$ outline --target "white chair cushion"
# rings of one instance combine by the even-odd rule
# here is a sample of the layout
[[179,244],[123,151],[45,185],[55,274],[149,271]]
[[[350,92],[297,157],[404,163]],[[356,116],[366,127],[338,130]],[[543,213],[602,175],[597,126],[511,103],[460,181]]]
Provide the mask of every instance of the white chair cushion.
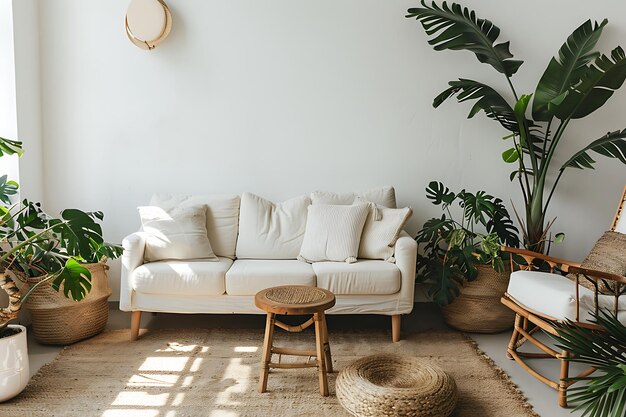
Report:
[[369,204],[359,204],[355,205],[309,205],[305,235],[298,259],[305,262],[335,261],[352,263],[356,262],[362,232],[369,210]]
[[201,259],[217,261],[209,240],[207,236],[206,223],[206,206],[200,205],[198,206],[178,206],[167,211],[157,206],[142,206],[138,208],[143,230],[147,234],[145,246],[144,259],[148,262],[163,260],[182,259]]
[[198,195],[194,196],[184,195],[154,194],[151,199],[150,205],[158,206],[168,210],[178,206],[201,205],[207,205],[206,222],[207,234],[214,252],[218,256],[234,259],[238,230],[238,226],[240,197],[237,195]]
[[411,216],[413,211],[409,208],[393,209],[372,204],[362,233],[359,249],[359,258],[368,259],[378,259],[391,261],[394,253],[394,246],[404,226]]
[[239,226],[239,235],[236,250],[237,259],[296,259],[300,251],[306,227],[307,209],[311,202],[308,196],[296,197],[281,203],[274,203],[250,193],[243,193],[241,200]]
[[311,195],[312,204],[316,205],[320,204],[331,205],[350,205],[356,202],[370,202],[390,208],[396,208],[395,188],[391,186],[384,186],[371,189],[363,192],[357,193],[353,192],[339,193],[324,191],[314,191]]
[[[576,320],[576,283],[558,274],[533,271],[516,271],[511,274],[507,292],[517,301],[529,309],[559,320],[569,319]],[[579,298],[580,302],[579,315],[579,320],[583,322],[591,319],[591,313],[595,311],[594,300],[594,292],[584,287],[579,285]],[[609,295],[599,295],[599,308],[607,308],[612,311],[614,307],[614,297]],[[619,310],[626,310],[626,298],[621,297],[618,307]]]
[[220,257],[218,262],[208,262],[200,260],[178,261],[164,261],[148,263],[141,265],[132,272],[130,279],[134,290],[141,293],[152,294],[179,295],[222,295],[225,291],[225,275],[233,262],[230,258]]
[[253,295],[262,290],[271,287],[283,285],[297,285],[316,286],[316,279],[315,274],[311,265],[295,260],[241,260],[237,259],[226,274],[226,293],[230,295]]
[[396,265],[388,262],[377,260],[361,260],[351,264],[335,262],[318,262],[313,264],[313,269],[317,277],[317,286],[328,290],[337,295],[350,295],[395,294],[400,290],[401,284],[401,274]]

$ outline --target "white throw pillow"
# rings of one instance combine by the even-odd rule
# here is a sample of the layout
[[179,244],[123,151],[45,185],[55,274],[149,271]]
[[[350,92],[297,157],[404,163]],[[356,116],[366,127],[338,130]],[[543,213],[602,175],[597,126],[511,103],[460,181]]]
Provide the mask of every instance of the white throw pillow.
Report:
[[281,203],[274,203],[251,193],[243,193],[241,200],[239,226],[239,235],[236,250],[237,259],[296,259],[300,251],[305,232],[307,217],[307,209],[310,204],[310,198],[306,196],[296,197]]
[[394,246],[404,226],[412,214],[412,209],[408,207],[397,209],[388,208],[372,204],[362,234],[359,249],[359,258],[368,259],[377,259],[393,261]]
[[149,234],[146,240],[144,259],[149,262],[167,259],[204,259],[214,261],[219,261],[212,249],[207,235],[206,222],[206,216],[207,206],[184,206],[174,208],[168,211],[156,206],[142,206],[137,208],[141,219],[143,231]]
[[358,254],[361,235],[369,210],[369,204],[358,204],[356,205],[312,205],[308,207],[308,214],[304,239],[298,259],[309,263],[324,261],[356,262]]
[[332,205],[349,205],[362,202],[372,202],[379,205],[390,208],[396,208],[395,188],[391,186],[376,187],[360,193],[349,192],[345,193],[337,193],[325,191],[314,191],[311,195],[312,204],[315,205],[321,204]]
[[207,205],[206,222],[207,235],[214,253],[220,257],[235,258],[235,251],[238,232],[239,211],[240,199],[239,195],[186,195],[156,194],[151,197],[149,205],[161,207],[167,211],[171,210],[177,207]]

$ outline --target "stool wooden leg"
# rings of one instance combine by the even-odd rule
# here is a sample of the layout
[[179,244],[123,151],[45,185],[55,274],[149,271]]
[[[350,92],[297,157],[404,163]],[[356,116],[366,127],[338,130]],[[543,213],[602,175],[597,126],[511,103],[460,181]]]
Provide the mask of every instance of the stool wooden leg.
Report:
[[328,334],[328,330],[326,316],[324,312],[321,312],[320,314],[323,327],[323,344],[325,356],[326,371],[331,374],[333,371],[332,359],[330,347]]
[[262,361],[260,367],[260,374],[258,390],[260,393],[264,393],[266,390],[269,371],[269,364],[271,360],[271,352],[273,344],[273,337],[275,317],[275,313],[267,313],[266,327],[265,332],[263,351]]
[[316,349],[318,369],[320,392],[322,396],[328,396],[329,394],[325,359],[325,355],[323,337],[324,330],[323,329],[323,313],[314,313],[316,343]]

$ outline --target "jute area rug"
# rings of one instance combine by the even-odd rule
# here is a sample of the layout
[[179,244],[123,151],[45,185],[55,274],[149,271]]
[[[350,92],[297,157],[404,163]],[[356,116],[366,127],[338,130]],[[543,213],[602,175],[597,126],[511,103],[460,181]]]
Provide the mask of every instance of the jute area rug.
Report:
[[[193,416],[226,417],[261,416],[348,416],[336,399],[334,388],[337,373],[329,375],[331,395],[325,398],[319,395],[316,368],[274,370],[270,373],[267,393],[257,393],[258,375],[263,336],[263,330],[172,329],[168,330],[148,330],[135,342],[129,342],[129,330],[108,331],[87,341],[65,348],[55,361],[43,367],[20,396],[0,406],[0,416],[79,416],[170,417]],[[428,358],[455,377],[460,395],[459,405],[453,415],[459,417],[538,417],[505,374],[494,366],[490,359],[478,351],[472,341],[457,333],[438,331],[429,331],[405,336],[399,343],[391,343],[389,334],[382,331],[352,332],[330,330],[330,338],[334,369],[339,370],[355,359],[371,354],[385,352]],[[295,334],[287,334],[277,329],[275,345],[311,350],[314,336],[311,331]]]

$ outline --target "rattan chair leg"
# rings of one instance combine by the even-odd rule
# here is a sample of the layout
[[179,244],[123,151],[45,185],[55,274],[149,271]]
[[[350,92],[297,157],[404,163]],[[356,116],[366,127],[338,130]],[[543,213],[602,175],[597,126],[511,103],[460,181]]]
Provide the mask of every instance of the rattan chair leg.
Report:
[[558,402],[561,407],[568,407],[567,398],[567,389],[569,385],[567,380],[569,376],[569,361],[565,359],[569,358],[569,354],[566,350],[561,352],[560,363],[561,367],[560,372],[560,379],[558,391]]
[[521,316],[518,314],[516,314],[514,327],[511,338],[509,342],[507,351],[506,355],[509,359],[513,360],[514,359],[510,352],[516,350],[518,346],[517,343],[519,336],[518,328],[521,326],[522,320]]
[[264,340],[262,361],[260,367],[260,374],[258,390],[261,394],[266,391],[269,371],[269,364],[271,360],[273,342],[273,338],[275,317],[275,313],[267,313],[265,335]]

